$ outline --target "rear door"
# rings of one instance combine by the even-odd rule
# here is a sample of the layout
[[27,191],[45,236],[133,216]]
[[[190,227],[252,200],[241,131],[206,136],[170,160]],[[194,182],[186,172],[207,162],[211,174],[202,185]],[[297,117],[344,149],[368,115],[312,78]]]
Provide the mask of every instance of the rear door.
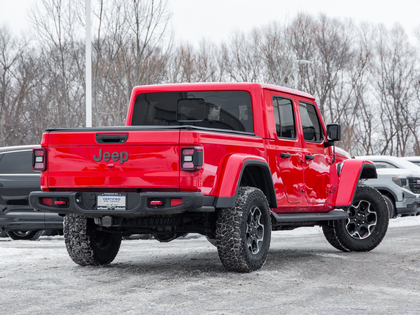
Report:
[[296,131],[296,121],[294,111],[293,100],[284,96],[273,95],[273,106],[276,125],[276,133],[277,161],[281,176],[285,189],[287,200],[290,204],[298,204],[302,202],[303,179],[302,156],[301,148],[299,142]]

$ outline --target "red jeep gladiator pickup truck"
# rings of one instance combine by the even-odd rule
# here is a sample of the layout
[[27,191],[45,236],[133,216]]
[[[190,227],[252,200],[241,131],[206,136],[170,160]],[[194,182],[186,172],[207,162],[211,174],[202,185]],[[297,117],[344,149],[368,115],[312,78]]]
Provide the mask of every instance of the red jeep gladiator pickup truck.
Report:
[[79,265],[107,265],[116,257],[123,237],[135,234],[151,234],[157,240],[166,242],[189,233],[198,233],[206,236],[211,243],[216,246],[222,263],[227,270],[242,272],[258,270],[265,262],[269,249],[272,230],[285,230],[308,226],[322,226],[326,240],[341,251],[369,251],[376,247],[385,236],[388,225],[388,211],[382,196],[373,188],[359,184],[360,179],[377,177],[375,166],[367,161],[348,159],[335,161],[334,142],[341,138],[340,125],[334,124],[324,126],[314,99],[311,95],[283,87],[252,83],[207,83],[146,86],[134,87],[125,126],[93,128],[47,129],[42,138],[41,148],[33,150],[33,169],[41,171],[41,192],[31,192],[30,203],[35,209],[65,215],[63,226],[66,246],[71,259]]

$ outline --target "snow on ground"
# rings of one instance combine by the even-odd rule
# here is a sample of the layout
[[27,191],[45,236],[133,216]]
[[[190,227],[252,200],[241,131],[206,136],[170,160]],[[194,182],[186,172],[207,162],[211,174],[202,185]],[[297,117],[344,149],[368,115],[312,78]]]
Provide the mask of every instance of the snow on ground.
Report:
[[87,314],[238,314],[346,314],[355,312],[369,314],[419,314],[420,304],[420,260],[418,232],[420,216],[394,219],[390,221],[389,233],[379,247],[371,253],[347,253],[336,250],[325,240],[319,227],[274,232],[268,260],[263,269],[250,274],[229,273],[222,268],[216,249],[203,236],[191,234],[185,239],[174,240],[171,244],[154,241],[123,241],[121,252],[109,267],[81,267],[73,263],[67,253],[62,236],[52,237],[42,236],[39,241],[13,241],[9,238],[0,238],[0,285],[5,289],[0,296],[0,308],[9,314],[60,314],[64,315]]
[[[314,234],[322,234],[322,227],[302,227],[294,230],[286,231],[276,231],[272,232],[277,234],[283,237],[292,237],[309,235]],[[408,217],[400,217],[395,219],[391,219],[389,223],[389,229],[397,227],[420,226],[420,216],[410,216]],[[57,240],[61,241],[64,240],[63,236],[56,236],[54,237],[44,236],[39,239],[39,241],[48,239],[49,240]],[[196,234],[189,234],[186,238],[190,239],[195,238],[200,238],[204,236]],[[13,256],[13,249],[12,247],[8,249],[8,255]],[[5,238],[0,238],[0,242],[5,241],[12,241],[7,237]],[[55,247],[54,243],[51,243],[50,246]],[[20,248],[15,250],[20,251]],[[47,248],[48,246],[46,243],[45,245]]]
[[413,226],[420,225],[420,216],[412,216],[408,217],[398,217],[400,218],[390,220],[389,227],[393,227],[408,226]]

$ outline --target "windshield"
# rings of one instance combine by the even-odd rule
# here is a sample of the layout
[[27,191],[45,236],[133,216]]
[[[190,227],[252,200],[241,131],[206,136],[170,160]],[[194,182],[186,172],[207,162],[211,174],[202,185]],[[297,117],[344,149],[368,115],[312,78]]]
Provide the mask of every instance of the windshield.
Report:
[[170,126],[185,125],[190,125],[209,128],[224,129],[248,132],[254,133],[253,118],[251,98],[249,93],[245,91],[192,91],[188,92],[169,92],[149,93],[139,94],[136,98],[131,125],[143,126],[156,125],[166,125]]

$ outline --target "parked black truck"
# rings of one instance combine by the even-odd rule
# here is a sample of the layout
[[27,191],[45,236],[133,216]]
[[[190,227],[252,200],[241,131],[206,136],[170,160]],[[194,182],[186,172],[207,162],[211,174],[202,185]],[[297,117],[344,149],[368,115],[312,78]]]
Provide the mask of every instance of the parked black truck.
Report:
[[0,232],[4,236],[8,236],[15,240],[33,240],[37,239],[44,234],[52,235],[57,234],[62,234],[62,218],[58,214],[39,212],[35,211],[28,203],[28,197],[30,192],[36,190],[40,190],[40,172],[32,170],[32,149],[41,147],[38,145],[28,145],[26,146],[13,146],[0,148]]

